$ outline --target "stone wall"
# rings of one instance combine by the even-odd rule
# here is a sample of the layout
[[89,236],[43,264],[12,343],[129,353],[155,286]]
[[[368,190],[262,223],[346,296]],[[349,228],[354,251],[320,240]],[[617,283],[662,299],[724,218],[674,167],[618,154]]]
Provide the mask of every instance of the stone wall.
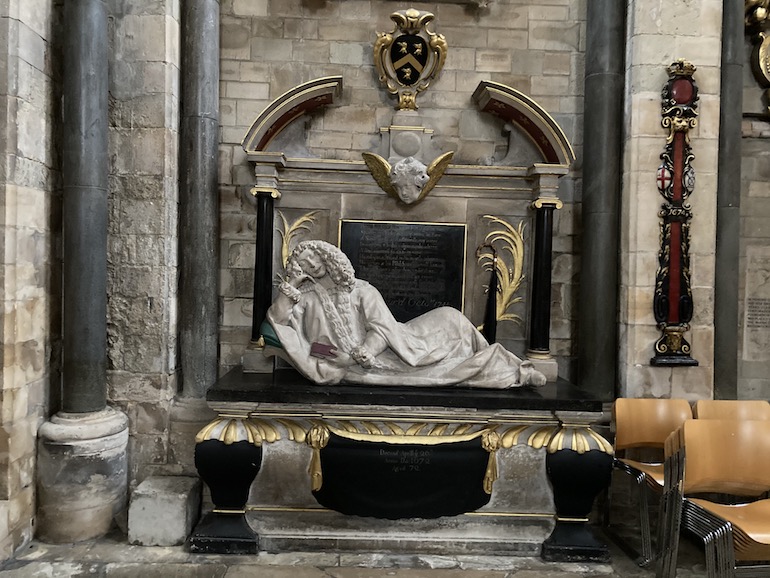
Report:
[[[564,129],[579,157],[558,191],[565,204],[555,215],[551,350],[559,356],[561,376],[573,377],[576,279],[580,208],[580,170],[582,154],[583,63],[586,0],[496,0],[483,9],[457,3],[354,0],[221,0],[221,134],[220,157],[221,244],[220,258],[221,372],[237,364],[250,336],[255,214],[247,193],[256,177],[239,143],[257,115],[284,91],[316,77],[342,74],[345,88],[333,106],[302,119],[277,144],[290,155],[359,161],[361,152],[378,150],[380,127],[390,124],[394,101],[378,83],[371,52],[376,32],[392,30],[391,12],[411,6],[437,15],[431,29],[446,36],[450,53],[440,79],[418,99],[421,122],[434,130],[437,150],[457,150],[454,163],[470,165],[498,162],[508,143],[495,121],[474,109],[470,95],[482,79],[508,84],[538,101]],[[656,0],[628,1],[627,91],[622,212],[619,391],[620,395],[710,397],[713,384],[713,304],[721,1],[661,3]],[[128,2],[110,0],[110,63],[109,400],[130,415],[131,485],[154,473],[175,474],[191,472],[193,437],[208,416],[201,404],[173,401],[177,392],[177,163],[179,107],[179,0]],[[0,148],[0,210],[3,369],[0,390],[0,560],[8,557],[32,535],[34,513],[35,436],[41,421],[58,409],[60,384],[60,187],[58,143],[61,0],[0,0]],[[694,62],[700,93],[700,125],[691,133],[697,184],[693,195],[692,264],[695,316],[689,337],[699,368],[650,368],[653,343],[659,335],[651,310],[657,261],[660,199],[653,180],[667,133],[660,126],[660,91],[667,78],[664,68],[679,56]],[[769,398],[770,326],[770,290],[763,292],[770,269],[768,142],[767,97],[747,72],[743,151],[740,364],[739,397]]]
[[[767,285],[770,274],[770,233],[767,223],[770,218],[770,204],[766,201],[770,193],[770,186],[766,176],[761,176],[768,171],[758,163],[770,161],[769,136],[744,138],[743,144],[744,156],[743,165],[744,169],[741,205],[741,231],[742,237],[740,306],[738,395],[739,399],[770,399],[770,380],[767,369],[770,362],[770,290]],[[770,126],[763,122],[765,135],[770,134]]]
[[[619,395],[633,397],[685,397],[691,399],[711,397],[713,386],[713,319],[716,207],[716,174],[718,146],[722,1],[712,0],[697,2],[661,3],[656,0],[628,1],[625,143],[621,213],[621,246]],[[654,183],[668,131],[661,127],[661,90],[668,79],[666,67],[679,58],[689,59],[697,68],[694,78],[699,88],[699,125],[690,133],[697,184],[690,200],[693,213],[690,250],[694,314],[690,331],[685,336],[692,346],[692,357],[700,363],[697,367],[651,367],[650,362],[660,332],[656,326],[652,308],[659,246],[659,210],[662,200]]]
[[36,441],[36,430],[51,409],[56,409],[60,363],[60,223],[61,201],[59,157],[54,145],[58,123],[58,33],[62,2],[47,0],[0,0],[0,143],[2,157],[0,163],[0,239],[2,258],[0,266],[0,288],[3,307],[2,325],[3,370],[0,391],[0,560],[8,558],[14,550],[33,536]]
[[770,399],[770,380],[767,369],[770,362],[770,291],[767,287],[767,281],[770,276],[770,173],[770,120],[766,90],[759,85],[749,66],[750,58],[753,47],[751,40],[747,36],[744,72],[744,113],[742,151],[741,222],[740,305],[738,397],[744,399]]
[[[179,48],[179,0],[167,0],[159,2],[108,2],[110,26],[110,156],[108,282],[108,399],[126,412],[130,420],[130,483],[132,487],[156,470],[177,472],[176,461],[169,442],[171,431],[170,408],[177,389],[177,235],[179,90],[180,59]],[[182,459],[190,465],[191,455]]]
[[[482,79],[506,84],[532,97],[556,119],[581,157],[585,4],[582,0],[553,0],[546,5],[516,0],[495,0],[486,9],[438,2],[313,1],[222,0],[221,5],[221,215],[221,372],[237,365],[250,337],[254,253],[255,213],[246,193],[255,182],[254,169],[245,158],[240,142],[259,113],[275,98],[299,84],[324,76],[342,75],[344,90],[333,106],[302,119],[289,128],[290,138],[278,139],[268,150],[286,151],[287,155],[361,161],[361,151],[379,151],[379,127],[390,125],[395,102],[379,84],[373,62],[373,46],[377,31],[391,31],[394,26],[389,17],[394,11],[411,7],[432,12],[436,17],[429,29],[444,35],[450,48],[442,76],[418,99],[420,123],[435,130],[434,143],[439,151],[456,150],[453,163],[470,165],[499,162],[508,143],[496,119],[476,110],[470,97]],[[566,204],[557,214],[554,248],[552,351],[560,356],[561,374],[569,378],[574,354],[575,246],[576,224],[579,220],[579,159],[568,177],[563,178],[560,193]]]

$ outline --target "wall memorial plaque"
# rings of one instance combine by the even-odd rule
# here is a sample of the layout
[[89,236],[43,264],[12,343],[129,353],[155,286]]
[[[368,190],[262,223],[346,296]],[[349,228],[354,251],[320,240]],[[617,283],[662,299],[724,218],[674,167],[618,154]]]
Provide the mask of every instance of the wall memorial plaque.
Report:
[[404,322],[439,306],[450,306],[462,310],[465,278],[466,230],[465,224],[415,223],[384,221],[340,220],[339,247],[350,259],[358,278],[368,281],[380,291],[398,321]]
[[770,359],[770,248],[758,246],[748,246],[746,253],[746,262],[743,329],[743,340],[742,357],[744,361],[755,362],[764,362]]

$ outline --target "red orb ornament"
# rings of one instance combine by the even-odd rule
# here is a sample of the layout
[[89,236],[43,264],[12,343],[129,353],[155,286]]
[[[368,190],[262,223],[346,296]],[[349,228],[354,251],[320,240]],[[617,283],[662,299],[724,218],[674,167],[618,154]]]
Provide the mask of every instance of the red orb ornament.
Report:
[[691,102],[694,95],[694,90],[692,80],[681,78],[673,82],[671,90],[671,94],[674,101],[678,104],[687,104]]

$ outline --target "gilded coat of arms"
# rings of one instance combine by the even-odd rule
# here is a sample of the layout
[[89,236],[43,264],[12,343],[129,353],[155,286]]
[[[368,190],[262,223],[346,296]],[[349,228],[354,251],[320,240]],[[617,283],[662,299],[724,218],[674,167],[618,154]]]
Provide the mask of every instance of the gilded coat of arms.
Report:
[[434,14],[410,8],[392,13],[391,18],[397,26],[391,33],[378,33],[374,48],[374,60],[381,82],[386,85],[390,93],[398,95],[399,101],[396,108],[400,110],[417,110],[416,95],[427,88],[443,67],[447,52],[447,45],[444,36],[427,30],[427,26],[434,18]]

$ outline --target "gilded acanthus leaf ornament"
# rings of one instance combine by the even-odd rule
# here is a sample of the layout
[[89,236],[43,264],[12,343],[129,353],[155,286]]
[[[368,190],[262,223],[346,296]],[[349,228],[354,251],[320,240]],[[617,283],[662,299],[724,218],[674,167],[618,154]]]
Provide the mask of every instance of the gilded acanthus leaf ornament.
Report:
[[410,8],[393,13],[390,18],[397,25],[390,33],[378,32],[374,47],[374,63],[382,83],[386,85],[389,92],[398,95],[399,101],[396,108],[400,110],[414,110],[418,108],[416,101],[417,94],[425,90],[438,75],[443,67],[447,53],[447,44],[444,36],[428,30],[427,26],[434,18],[434,14]]
[[414,204],[423,200],[434,187],[443,175],[453,156],[454,152],[450,151],[439,156],[426,167],[423,163],[411,156],[401,159],[393,165],[382,157],[374,153],[364,152],[362,155],[366,164],[379,187],[390,196],[406,204]]
[[280,236],[282,241],[281,248],[281,263],[285,269],[293,245],[296,244],[295,239],[302,230],[309,231],[315,222],[314,216],[318,211],[312,211],[301,216],[290,225],[284,214],[280,211],[277,211],[282,226],[278,230]]
[[[751,58],[751,66],[756,80],[762,87],[770,88],[770,36],[767,31],[770,27],[770,0],[745,0],[745,21],[746,33],[751,36],[755,46]],[[770,89],[765,93],[770,95]],[[770,106],[767,111],[770,112]]]
[[[478,258],[485,270],[490,270],[494,265],[498,279],[498,286],[496,298],[497,321],[511,321],[521,323],[521,318],[517,315],[508,311],[512,305],[522,301],[522,296],[516,296],[523,280],[524,250],[524,223],[520,222],[517,228],[499,218],[489,214],[483,217],[493,224],[499,225],[503,228],[488,233],[485,238],[485,243],[477,252]],[[504,257],[493,258],[493,253],[485,248],[498,246],[498,254],[508,253],[510,260],[509,265]]]
[[750,29],[757,28],[762,28],[770,18],[770,0],[745,0],[745,19],[746,27]]

